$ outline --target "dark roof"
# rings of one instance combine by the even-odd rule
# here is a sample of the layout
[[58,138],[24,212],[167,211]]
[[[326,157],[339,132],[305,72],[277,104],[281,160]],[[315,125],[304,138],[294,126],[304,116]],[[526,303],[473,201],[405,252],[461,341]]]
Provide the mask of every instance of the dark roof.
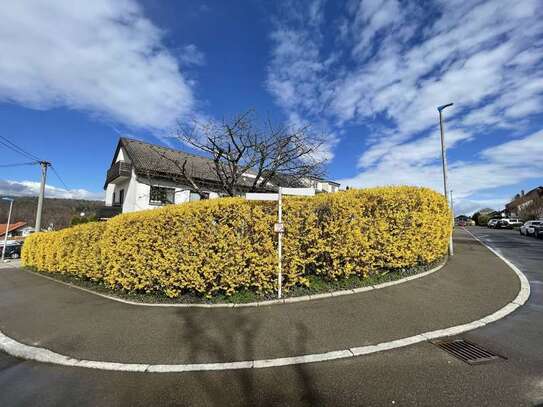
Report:
[[123,137],[118,144],[123,147],[128,155],[137,174],[146,176],[159,174],[175,176],[182,176],[182,165],[186,162],[186,169],[188,174],[194,178],[215,181],[219,181],[217,176],[213,169],[213,162],[211,159],[186,153],[185,152],[151,144]]
[[[220,181],[214,169],[214,163],[212,159],[161,146],[155,145],[124,137],[121,137],[112,161],[113,165],[121,147],[124,149],[130,160],[137,175],[146,176],[172,178],[183,178],[182,166],[186,161],[186,171],[194,180],[204,181],[218,184]],[[292,187],[300,187],[305,186],[301,182],[286,175],[278,174],[270,180],[271,184]],[[239,186],[244,187],[248,187],[252,185],[253,179],[251,178],[241,179]],[[271,186],[270,190],[276,189]]]
[[471,218],[471,217],[464,215],[460,215],[454,218],[457,220],[470,220]]

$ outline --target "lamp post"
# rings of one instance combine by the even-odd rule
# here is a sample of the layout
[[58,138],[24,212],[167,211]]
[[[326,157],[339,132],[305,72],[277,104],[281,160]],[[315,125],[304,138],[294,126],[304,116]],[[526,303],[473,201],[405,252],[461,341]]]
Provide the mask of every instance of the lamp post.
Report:
[[8,219],[5,231],[4,243],[2,251],[2,254],[1,261],[4,262],[7,243],[8,231],[9,231],[10,221],[14,199],[5,197],[1,199],[3,200],[10,201],[10,206],[8,215]]
[[[439,113],[440,132],[441,138],[442,165],[443,169],[443,173],[444,195],[446,200],[448,201],[448,194],[447,171],[447,161],[445,144],[444,139],[444,131],[442,111],[446,108],[452,106],[454,103],[450,103],[436,107]],[[449,244],[448,251],[450,256],[454,255],[452,235],[452,230],[449,239]],[[452,206],[451,209],[452,212]],[[450,221],[453,222],[453,220]]]

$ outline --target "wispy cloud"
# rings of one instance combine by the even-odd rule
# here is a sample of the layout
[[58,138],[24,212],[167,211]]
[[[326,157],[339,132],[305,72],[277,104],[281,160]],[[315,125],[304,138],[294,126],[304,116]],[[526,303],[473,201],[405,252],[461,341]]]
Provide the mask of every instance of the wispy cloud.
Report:
[[[543,88],[543,27],[540,23],[543,11],[536,0],[496,1],[487,2],[458,0],[437,1],[426,3],[392,0],[354,0],[347,3],[341,18],[331,21],[326,15],[321,1],[314,2],[320,12],[317,19],[310,18],[307,10],[305,18],[285,18],[280,20],[272,36],[275,42],[267,82],[268,88],[284,111],[303,120],[322,122],[339,133],[348,126],[364,125],[372,129],[372,136],[360,142],[367,145],[359,160],[360,173],[344,182],[354,186],[405,183],[430,186],[441,190],[437,117],[436,106],[452,101],[456,104],[447,112],[448,148],[459,148],[487,136],[492,130],[508,130],[517,140],[498,148],[535,148],[541,137],[540,132],[519,140],[526,132],[531,117],[541,111]],[[540,163],[528,162],[515,155],[503,160],[491,147],[479,155],[451,162],[452,187],[465,199],[481,190],[514,184],[536,176]]]
[[322,149],[322,156],[329,159],[333,159],[333,149],[338,140],[337,135],[323,116],[323,111],[327,103],[328,94],[326,90],[327,84],[321,79],[326,76],[327,71],[334,62],[333,56],[326,59],[321,55],[320,50],[322,37],[320,29],[324,16],[324,1],[318,0],[310,3],[309,7],[299,2],[290,2],[282,8],[286,19],[275,21],[276,28],[271,35],[271,39],[274,45],[266,82],[266,87],[286,113],[290,125],[297,127],[304,127],[310,125],[313,131],[329,135]]
[[192,66],[201,66],[206,64],[205,54],[194,44],[188,44],[182,48],[181,56],[180,54],[179,59],[183,65]]
[[[144,16],[138,4],[133,0],[73,2],[69,0],[46,2],[35,0],[23,0],[5,3],[0,9],[0,55],[0,101],[14,102],[31,108],[44,109],[61,106],[89,112],[97,116],[132,127],[153,130],[162,130],[175,124],[176,119],[191,112],[194,104],[194,96],[189,82],[180,70],[176,57],[163,46],[161,30]],[[194,47],[187,50],[193,60],[202,57]]]
[[[0,179],[0,195],[17,196],[36,196],[39,194],[40,186],[40,182],[28,181],[18,181],[4,180]],[[64,198],[75,199],[98,200],[104,200],[104,193],[102,192],[98,193],[89,191],[84,189],[71,189],[69,190],[48,185],[46,185],[45,195],[49,198]]]
[[[543,129],[528,136],[485,149],[479,155],[478,160],[468,161],[455,161],[450,167],[451,186],[458,201],[477,202],[477,199],[469,199],[473,194],[500,186],[516,184],[519,179],[537,179],[543,171],[543,162],[537,158],[543,156]],[[391,149],[391,154],[381,160],[375,165],[352,178],[341,180],[342,184],[353,186],[373,186],[387,184],[398,184],[423,185],[442,191],[442,185],[441,164],[434,160],[428,161],[428,150],[418,151],[419,143],[425,144],[420,139]],[[425,145],[439,146],[438,135]],[[438,148],[431,154],[435,156],[439,154]],[[508,201],[509,196],[502,204]]]

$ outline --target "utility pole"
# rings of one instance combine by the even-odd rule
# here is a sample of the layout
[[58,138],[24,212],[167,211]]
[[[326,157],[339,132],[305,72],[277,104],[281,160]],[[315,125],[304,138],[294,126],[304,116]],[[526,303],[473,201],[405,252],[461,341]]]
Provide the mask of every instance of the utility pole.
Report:
[[10,201],[10,205],[9,210],[7,223],[5,231],[4,242],[4,244],[2,250],[2,254],[1,259],[3,263],[5,259],[5,254],[9,229],[11,218],[12,208],[14,200],[14,199],[5,197],[7,198],[2,198],[3,200]]
[[454,211],[453,191],[452,188],[449,192],[450,192],[450,205],[452,217],[452,225],[454,229],[455,220]]
[[45,189],[47,173],[47,168],[51,165],[50,162],[44,161],[40,161],[41,171],[41,177],[40,192],[38,200],[38,204],[36,218],[35,232],[39,232],[41,229],[41,224],[43,204]]
[[[448,104],[437,107],[439,114],[440,131],[441,139],[442,164],[443,170],[443,176],[444,192],[445,200],[448,201],[448,196],[447,171],[447,161],[445,144],[444,137],[444,130],[442,112],[444,109],[453,105],[453,103]],[[449,256],[453,256],[454,253],[452,235],[452,230],[449,239],[449,249],[448,247]],[[452,215],[452,207],[450,207],[451,211],[451,217]]]

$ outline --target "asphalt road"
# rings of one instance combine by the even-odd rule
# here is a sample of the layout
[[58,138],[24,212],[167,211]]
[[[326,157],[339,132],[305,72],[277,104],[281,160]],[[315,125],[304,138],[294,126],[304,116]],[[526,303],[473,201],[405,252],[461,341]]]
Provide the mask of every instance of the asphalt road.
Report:
[[530,281],[532,294],[527,304],[504,319],[463,336],[504,355],[509,359],[476,366],[470,366],[456,359],[429,343],[423,343],[401,349],[355,358],[330,362],[257,370],[179,374],[152,374],[107,372],[76,368],[68,368],[24,361],[0,354],[0,406],[98,405],[103,406],[132,405],[309,405],[342,405],[503,406],[533,406],[543,402],[543,300],[542,295],[543,273],[543,242],[520,237],[509,231],[490,231],[475,228],[471,230],[482,239],[486,239],[526,273]]

